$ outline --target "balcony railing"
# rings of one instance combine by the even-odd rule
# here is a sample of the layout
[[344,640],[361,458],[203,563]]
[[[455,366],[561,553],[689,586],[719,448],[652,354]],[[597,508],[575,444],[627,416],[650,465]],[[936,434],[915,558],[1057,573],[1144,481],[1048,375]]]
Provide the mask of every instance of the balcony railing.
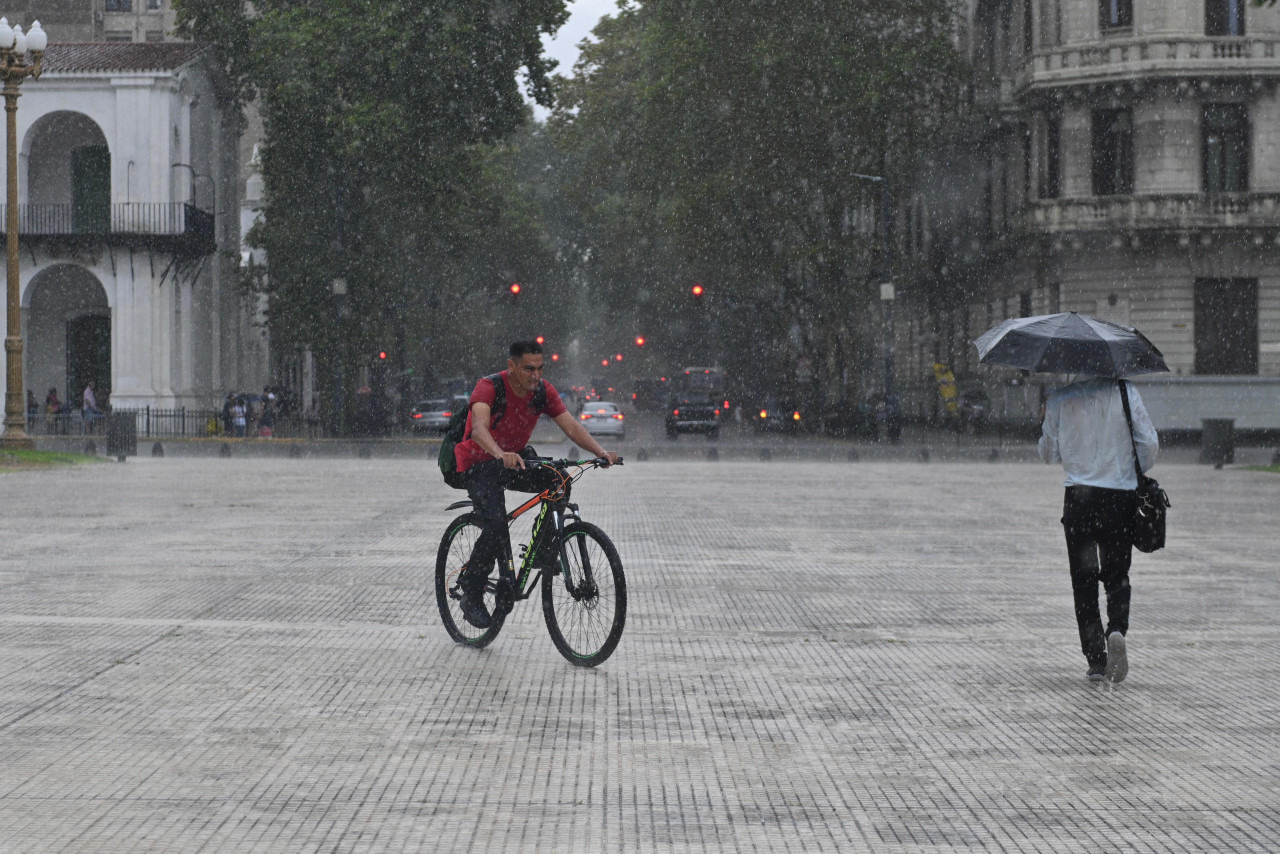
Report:
[[1023,230],[1054,233],[1112,230],[1226,228],[1239,227],[1274,227],[1280,225],[1280,193],[1216,193],[1212,194],[1168,194],[1038,200],[1029,204],[1023,215]]
[[1020,85],[1035,87],[1125,79],[1135,76],[1164,76],[1207,74],[1215,76],[1236,75],[1280,74],[1280,37],[1186,37],[1182,38],[1112,38],[1086,44],[1060,47],[1036,52],[1019,80]]
[[[213,216],[187,203],[128,203],[93,205],[51,204],[22,204],[18,210],[18,230],[21,235],[107,235],[187,236],[207,232],[211,237]],[[7,222],[7,206],[0,204],[0,233],[4,233]]]

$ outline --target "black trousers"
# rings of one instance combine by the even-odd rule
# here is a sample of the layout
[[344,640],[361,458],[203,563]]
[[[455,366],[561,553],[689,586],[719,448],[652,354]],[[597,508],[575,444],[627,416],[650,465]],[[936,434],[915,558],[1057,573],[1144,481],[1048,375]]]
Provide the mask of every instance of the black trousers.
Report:
[[541,467],[521,469],[509,469],[504,467],[501,460],[494,459],[475,464],[462,474],[462,484],[467,491],[480,518],[481,532],[476,542],[461,583],[466,586],[483,584],[484,580],[492,571],[495,561],[505,556],[509,548],[508,529],[506,520],[505,489],[536,494],[554,485],[557,476],[552,470]]
[[[1068,486],[1065,492],[1062,522],[1066,539],[1076,614],[1082,651],[1091,666],[1100,666],[1106,663],[1105,637],[1113,632],[1128,633],[1131,592],[1129,577],[1136,496],[1136,492],[1087,486]],[[1101,581],[1106,594],[1108,622],[1104,630],[1099,609],[1098,585]]]

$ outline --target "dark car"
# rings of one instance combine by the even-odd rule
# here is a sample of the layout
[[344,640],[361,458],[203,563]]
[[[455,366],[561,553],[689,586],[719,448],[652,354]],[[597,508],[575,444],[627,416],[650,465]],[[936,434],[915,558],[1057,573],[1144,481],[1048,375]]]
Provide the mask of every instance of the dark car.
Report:
[[718,400],[713,398],[710,394],[698,392],[687,392],[670,398],[664,420],[667,438],[675,438],[681,433],[704,433],[710,438],[718,438],[719,432],[721,411]]
[[789,401],[769,398],[752,415],[754,427],[759,432],[798,432],[809,427],[806,411],[799,405]]

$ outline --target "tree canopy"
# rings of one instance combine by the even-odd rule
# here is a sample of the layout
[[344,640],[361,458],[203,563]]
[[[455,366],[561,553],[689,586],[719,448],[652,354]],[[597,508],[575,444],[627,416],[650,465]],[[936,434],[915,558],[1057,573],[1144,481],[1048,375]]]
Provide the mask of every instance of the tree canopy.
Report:
[[[527,121],[528,110],[520,88],[537,103],[550,105],[553,61],[543,55],[540,34],[554,32],[567,17],[564,0],[257,0],[177,0],[182,34],[215,45],[224,61],[233,103],[259,110],[264,132],[259,161],[265,185],[263,218],[249,239],[267,251],[270,273],[249,283],[269,294],[268,317],[275,351],[309,346],[327,363],[358,367],[361,354],[410,326],[408,350],[429,340],[434,352],[450,337],[431,333],[475,320],[475,336],[466,353],[402,353],[400,359],[491,363],[478,349],[493,313],[482,310],[483,299],[505,293],[506,283],[546,271],[549,256],[537,211],[520,194],[511,168],[516,155],[506,142]],[[330,285],[336,277],[347,281],[343,320]]]
[[688,357],[720,358],[741,373],[764,362],[785,384],[794,384],[800,363],[815,366],[814,387],[846,390],[850,368],[861,354],[856,332],[869,278],[882,273],[877,208],[880,186],[853,176],[860,172],[894,181],[906,175],[956,118],[965,71],[955,45],[955,10],[946,0],[906,0],[892,4],[863,0],[653,0],[626,4],[597,30],[598,43],[586,45],[574,79],[566,82],[552,122],[558,141],[579,159],[580,173],[573,187],[594,250],[589,262],[599,298],[652,317],[654,305],[671,320],[668,329],[681,338],[690,332],[688,283],[705,283],[707,318],[714,342]]

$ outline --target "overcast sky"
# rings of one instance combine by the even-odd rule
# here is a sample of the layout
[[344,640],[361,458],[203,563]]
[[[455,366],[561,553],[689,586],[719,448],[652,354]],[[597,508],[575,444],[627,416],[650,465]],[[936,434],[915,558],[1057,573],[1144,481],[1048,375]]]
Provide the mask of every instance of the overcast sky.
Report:
[[[616,0],[575,0],[569,4],[570,17],[567,22],[559,29],[555,38],[551,39],[544,36],[543,40],[547,54],[560,61],[556,73],[570,75],[578,54],[577,44],[587,38],[602,16],[616,13]],[[540,121],[546,119],[546,111],[535,105],[535,114]]]

